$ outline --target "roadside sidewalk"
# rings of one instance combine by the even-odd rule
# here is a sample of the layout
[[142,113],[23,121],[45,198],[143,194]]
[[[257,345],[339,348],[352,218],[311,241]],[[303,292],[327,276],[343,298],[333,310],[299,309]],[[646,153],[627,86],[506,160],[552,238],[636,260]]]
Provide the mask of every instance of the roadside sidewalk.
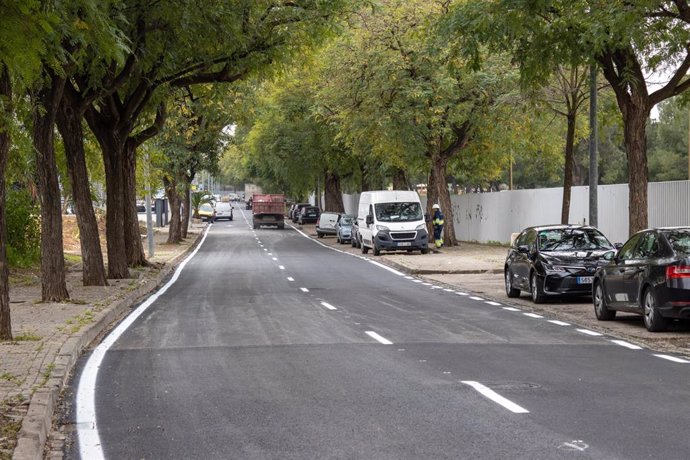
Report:
[[[108,287],[85,287],[81,285],[81,271],[78,266],[68,269],[67,280],[71,301],[64,303],[40,304],[40,283],[35,279],[15,280],[10,290],[10,297],[13,333],[15,340],[11,342],[0,342],[0,460],[12,458],[19,460],[44,458],[44,447],[51,428],[53,415],[61,393],[79,357],[94,339],[103,334],[153,290],[157,289],[198,242],[207,224],[192,224],[187,240],[179,245],[167,245],[167,228],[156,228],[154,257],[149,260],[157,266],[131,270],[132,279],[110,280]],[[62,452],[45,452],[46,458],[62,458]]]
[[[458,247],[442,248],[440,252],[422,256],[419,251],[390,253],[384,252],[378,258],[370,253],[367,257],[393,267],[399,270],[454,289],[458,288],[489,300],[519,308],[524,311],[542,314],[551,319],[556,319],[605,334],[621,338],[640,346],[660,351],[676,353],[690,357],[690,322],[673,324],[666,333],[651,333],[646,330],[639,315],[619,313],[614,321],[598,321],[594,314],[591,297],[556,297],[542,304],[534,304],[526,291],[518,298],[506,298],[503,276],[503,267],[508,250],[506,247],[463,242]],[[325,244],[346,252],[361,253],[359,249],[351,247],[350,243],[343,245],[337,243],[334,237],[317,238],[313,225],[305,225],[300,229],[311,237]]]

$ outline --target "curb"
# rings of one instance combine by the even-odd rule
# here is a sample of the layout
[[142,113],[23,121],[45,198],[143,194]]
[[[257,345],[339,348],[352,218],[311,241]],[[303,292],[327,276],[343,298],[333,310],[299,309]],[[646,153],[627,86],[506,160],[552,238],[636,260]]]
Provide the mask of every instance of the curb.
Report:
[[44,447],[52,427],[53,416],[62,391],[66,385],[77,362],[85,349],[96,339],[110,329],[130,312],[140,302],[143,297],[160,288],[179,264],[199,243],[204,232],[202,230],[188,249],[170,259],[154,278],[110,305],[95,316],[94,322],[65,341],[53,363],[54,366],[46,383],[32,395],[27,413],[22,422],[12,460],[40,460],[44,458]]

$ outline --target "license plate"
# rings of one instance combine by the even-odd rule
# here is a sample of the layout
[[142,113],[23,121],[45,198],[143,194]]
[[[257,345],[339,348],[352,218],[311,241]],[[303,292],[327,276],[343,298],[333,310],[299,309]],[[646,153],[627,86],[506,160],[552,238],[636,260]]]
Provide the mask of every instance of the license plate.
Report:
[[587,277],[577,277],[577,284],[592,284],[593,280],[593,277],[589,276],[585,276]]
[[399,246],[411,246],[412,243],[410,242],[400,242],[396,244]]

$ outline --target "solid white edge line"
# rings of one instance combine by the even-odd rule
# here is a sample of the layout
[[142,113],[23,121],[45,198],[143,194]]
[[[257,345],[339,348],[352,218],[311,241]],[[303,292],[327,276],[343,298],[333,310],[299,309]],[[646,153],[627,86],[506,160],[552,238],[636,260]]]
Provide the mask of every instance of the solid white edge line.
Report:
[[402,277],[406,276],[405,275],[405,274],[399,271],[380,263],[375,261],[369,260],[369,262],[392,273]]
[[616,344],[632,350],[640,350],[643,348],[641,347],[633,344],[622,340],[612,340],[610,341]]
[[672,356],[668,355],[660,354],[654,354],[654,356],[667,360],[677,363],[687,364],[690,363],[690,361]]
[[548,322],[556,325],[563,326],[570,326],[570,324],[562,321],[556,320],[548,320]]
[[576,331],[580,332],[587,335],[594,336],[602,336],[603,334],[593,331],[585,329],[576,329]]
[[484,396],[514,413],[518,414],[529,413],[528,410],[516,404],[487,387],[476,381],[462,381],[461,383],[465,384],[473,388]]
[[392,342],[373,331],[365,331],[366,334],[381,343],[385,345],[390,345],[394,343]]
[[321,304],[322,305],[326,308],[330,310],[337,310],[337,308],[330,304],[326,302],[322,301]]
[[185,266],[197,253],[203,244],[212,226],[208,225],[201,241],[192,253],[178,266],[170,280],[161,288],[153,294],[116,326],[94,350],[85,365],[78,383],[76,401],[76,420],[80,457],[86,459],[102,459],[104,456],[98,431],[95,404],[95,391],[98,371],[107,351],[134,322],[142,314],[163,294],[176,282]]

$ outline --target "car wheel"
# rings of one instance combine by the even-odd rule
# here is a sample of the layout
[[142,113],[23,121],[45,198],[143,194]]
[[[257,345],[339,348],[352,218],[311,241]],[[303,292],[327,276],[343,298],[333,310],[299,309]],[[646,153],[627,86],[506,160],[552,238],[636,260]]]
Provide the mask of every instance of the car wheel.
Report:
[[668,325],[668,321],[666,318],[662,317],[656,304],[656,301],[652,287],[648,287],[645,291],[643,298],[643,317],[645,326],[649,332],[661,332],[667,329]]
[[430,249],[427,247],[421,249],[421,254],[428,254],[430,253]]
[[596,282],[594,289],[594,294],[593,299],[595,314],[598,320],[603,321],[609,321],[615,319],[616,311],[609,309],[606,300],[601,282]]
[[544,302],[546,296],[543,289],[543,282],[539,282],[539,278],[536,272],[532,272],[530,279],[530,286],[532,297],[533,302],[537,304]]
[[281,230],[285,228],[285,227],[284,223],[281,223],[277,225],[278,229],[282,229]]
[[259,225],[255,223],[254,225],[253,223],[253,229],[258,229],[259,227]]
[[318,232],[317,233],[318,238],[323,238],[324,235],[322,234],[324,233]]
[[511,270],[507,267],[504,274],[505,286],[507,297],[512,298],[516,298],[520,296],[521,290],[513,287],[512,280],[513,276]]
[[356,241],[353,236],[350,242],[352,248],[356,248]]
[[380,250],[374,242],[373,251],[374,256],[380,256],[381,252]]
[[369,249],[368,247],[367,247],[363,244],[361,244],[361,253],[363,254],[367,254]]

